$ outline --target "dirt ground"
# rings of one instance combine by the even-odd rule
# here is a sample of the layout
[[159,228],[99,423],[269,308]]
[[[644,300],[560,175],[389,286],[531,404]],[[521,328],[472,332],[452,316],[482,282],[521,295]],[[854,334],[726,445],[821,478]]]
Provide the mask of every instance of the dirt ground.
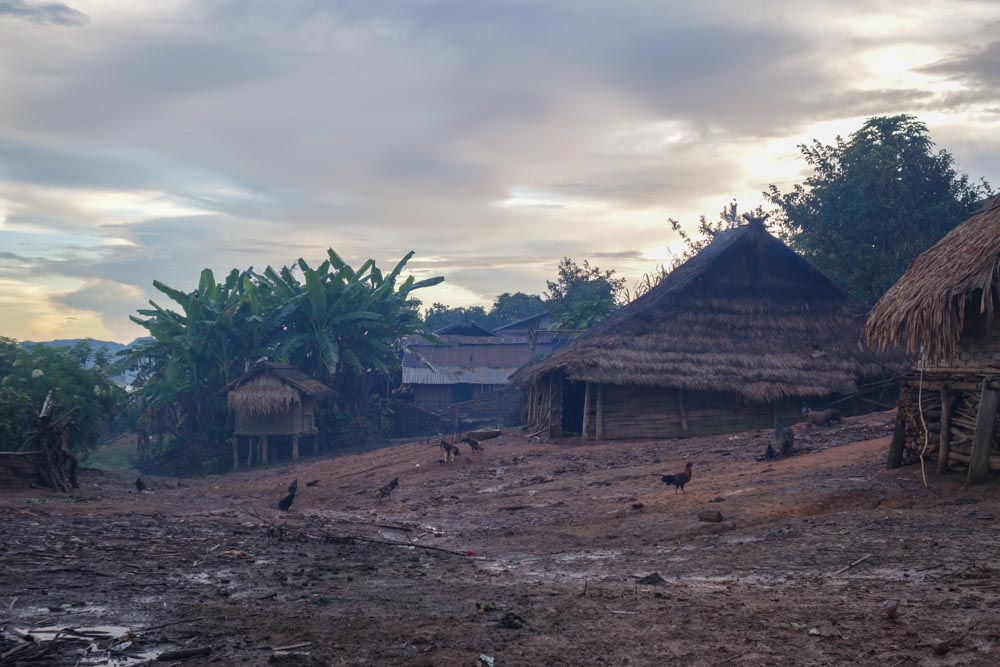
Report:
[[[34,490],[0,493],[0,623],[1,664],[136,665],[168,649],[209,647],[212,653],[177,664],[274,665],[560,665],[1000,665],[1000,484],[963,488],[963,475],[929,476],[930,489],[923,488],[919,467],[884,470],[892,417],[884,412],[809,432],[795,426],[800,455],[770,463],[756,460],[764,449],[764,432],[675,441],[599,444],[537,442],[516,431],[484,443],[485,453],[474,453],[464,444],[456,463],[444,464],[441,449],[424,442],[196,479],[148,479],[152,492],[138,494],[123,474],[85,472],[79,493],[69,496]],[[693,478],[682,495],[659,480],[693,462]],[[48,639],[49,652],[33,662],[16,662],[31,653],[15,633],[34,633],[38,648]],[[289,513],[279,512],[276,504],[295,477],[300,490]],[[389,500],[376,500],[371,491],[398,475],[400,485]],[[899,600],[898,617],[886,620],[880,609],[886,600]],[[718,511],[722,523],[698,521],[698,513]]]

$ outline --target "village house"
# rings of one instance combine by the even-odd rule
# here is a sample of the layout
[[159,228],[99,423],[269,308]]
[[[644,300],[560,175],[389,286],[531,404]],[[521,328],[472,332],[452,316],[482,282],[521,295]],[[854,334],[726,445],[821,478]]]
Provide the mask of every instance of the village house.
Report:
[[886,293],[873,310],[866,327],[869,342],[880,350],[903,344],[920,358],[916,369],[903,377],[897,428],[888,459],[891,467],[922,459],[936,459],[936,470],[946,472],[952,464],[967,467],[969,483],[982,481],[990,470],[1000,471],[1000,439],[997,432],[997,413],[1000,400],[1000,318],[996,318],[1000,301],[1000,196],[987,201],[980,210],[912,262],[904,276]]
[[760,220],[718,234],[707,248],[668,275],[659,285],[540,362],[521,369],[515,377],[526,397],[527,423],[553,437],[582,434],[584,439],[654,439],[745,431],[800,420],[803,406],[822,407],[836,400],[845,411],[862,411],[875,403],[864,403],[867,390],[877,397],[905,367],[899,358],[878,357],[863,345],[863,326],[868,307],[768,232]]

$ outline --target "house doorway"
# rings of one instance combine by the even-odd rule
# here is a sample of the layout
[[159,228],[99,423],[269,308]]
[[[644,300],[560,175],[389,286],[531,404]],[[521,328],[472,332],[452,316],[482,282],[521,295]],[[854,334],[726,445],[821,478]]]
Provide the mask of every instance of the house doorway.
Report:
[[563,435],[580,435],[581,433],[584,410],[584,402],[586,394],[586,382],[566,381],[563,388],[563,400],[562,431]]

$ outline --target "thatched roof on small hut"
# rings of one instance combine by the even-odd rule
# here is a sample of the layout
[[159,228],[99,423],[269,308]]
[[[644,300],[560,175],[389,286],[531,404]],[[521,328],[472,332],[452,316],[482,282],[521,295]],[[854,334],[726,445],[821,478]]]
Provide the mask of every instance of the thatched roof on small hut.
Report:
[[791,398],[819,398],[855,392],[863,381],[887,377],[906,368],[901,359],[878,358],[863,344],[862,331],[867,307],[768,232],[759,221],[720,233],[707,248],[668,275],[659,285],[539,363],[520,369],[511,380],[525,385],[554,370],[573,380],[610,384],[672,388],[694,391],[732,392],[751,403],[769,403]]
[[984,202],[980,210],[913,261],[903,277],[892,286],[875,306],[866,326],[866,333],[871,344],[879,349],[905,345],[912,353],[922,349],[928,359],[939,360],[951,357],[966,325],[970,312],[992,321],[1000,299],[1000,196]]
[[279,362],[265,361],[258,363],[247,373],[225,387],[222,391],[227,394],[228,407],[236,414],[280,414],[288,411],[294,405],[302,402],[302,397],[307,396],[319,401],[330,400],[335,394],[333,390],[303,372],[293,365]]

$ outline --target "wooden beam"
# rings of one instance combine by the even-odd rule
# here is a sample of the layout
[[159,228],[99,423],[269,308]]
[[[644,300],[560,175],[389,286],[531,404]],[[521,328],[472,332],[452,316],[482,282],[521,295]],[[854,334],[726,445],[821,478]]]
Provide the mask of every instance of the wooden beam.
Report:
[[265,465],[269,463],[269,447],[268,436],[264,435],[261,439],[261,463]]
[[238,448],[239,440],[239,436],[234,434],[232,437],[232,443],[233,465],[233,471],[238,470],[239,464],[239,452]]
[[599,383],[597,385],[595,425],[595,438],[598,442],[603,441],[604,426],[603,403],[603,384]]
[[254,436],[248,436],[248,443],[247,466],[248,468],[252,466],[253,454],[255,444],[254,440]]
[[589,413],[591,389],[591,382],[585,382],[585,391],[583,405],[583,412],[581,430],[581,441],[586,442],[588,438],[589,417]]
[[903,419],[902,408],[897,408],[894,433],[888,455],[887,468],[896,468],[901,467],[903,461],[905,434],[905,428]]
[[678,405],[681,421],[682,433],[685,437],[689,435],[689,427],[686,408],[685,406],[683,389],[678,389]]
[[299,436],[295,435],[296,436],[292,436],[292,460],[297,461],[300,455],[299,446]]
[[941,400],[942,408],[941,415],[940,438],[937,465],[937,472],[942,474],[947,472],[949,467],[950,429],[950,421],[951,413],[954,402],[954,394],[949,387],[945,386],[941,388]]
[[967,483],[971,485],[985,480],[989,473],[989,454],[993,440],[994,426],[996,421],[998,406],[1000,406],[1000,390],[989,387],[991,378],[983,381],[983,386],[970,459]]

